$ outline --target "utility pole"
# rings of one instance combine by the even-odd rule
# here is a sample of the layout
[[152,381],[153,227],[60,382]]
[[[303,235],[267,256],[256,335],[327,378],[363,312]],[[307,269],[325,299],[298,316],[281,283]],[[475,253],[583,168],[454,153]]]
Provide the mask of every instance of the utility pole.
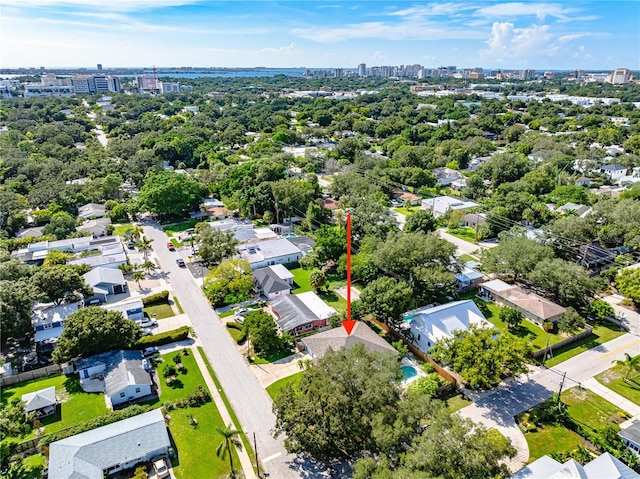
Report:
[[256,436],[255,432],[253,433],[254,445],[254,449],[256,466],[257,474],[258,478],[260,478],[260,468],[259,464],[258,455],[257,445]]
[[563,375],[562,379],[560,383],[558,395],[557,399],[557,403],[560,403],[561,399],[560,401],[561,394],[566,376],[566,370]]

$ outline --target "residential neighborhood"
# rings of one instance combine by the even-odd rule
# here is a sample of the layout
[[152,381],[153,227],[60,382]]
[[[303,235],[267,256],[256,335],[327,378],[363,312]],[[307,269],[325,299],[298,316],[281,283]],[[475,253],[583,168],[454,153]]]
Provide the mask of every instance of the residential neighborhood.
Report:
[[0,352],[0,475],[12,478],[324,478],[640,478],[640,124],[639,85],[628,73],[624,83],[598,82],[583,72],[493,72],[442,67],[437,76],[398,68],[369,75],[366,65],[356,73],[186,78],[160,81],[147,74],[119,77],[107,99],[90,90],[103,76],[43,72],[37,88],[24,79],[0,103],[0,165],[0,307],[3,331]]

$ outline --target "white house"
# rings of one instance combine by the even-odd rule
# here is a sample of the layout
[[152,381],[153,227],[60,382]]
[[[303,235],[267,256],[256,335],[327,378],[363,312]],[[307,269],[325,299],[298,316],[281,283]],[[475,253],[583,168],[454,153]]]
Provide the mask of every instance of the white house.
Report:
[[85,219],[98,218],[103,218],[106,214],[106,209],[104,205],[100,204],[92,203],[88,203],[78,208],[78,216]]
[[606,452],[582,466],[571,458],[563,464],[546,455],[541,457],[513,475],[511,479],[606,479],[640,479],[640,475],[635,472],[619,460],[610,454]]
[[101,354],[77,361],[76,370],[80,377],[81,385],[88,390],[95,390],[95,381],[104,381],[103,388],[108,403],[112,406],[128,403],[152,394],[152,381],[150,373],[145,368],[146,360],[143,360],[142,353],[136,350],[128,351],[119,350]]
[[434,307],[426,307],[407,312],[404,316],[404,320],[410,325],[410,330],[414,337],[413,342],[421,351],[426,352],[434,346],[437,341],[453,337],[455,331],[461,331],[468,330],[471,324],[482,327],[492,327],[472,300],[457,301]]
[[284,264],[296,262],[302,258],[302,251],[286,239],[281,238],[261,241],[254,243],[244,244],[237,247],[238,251],[241,258],[247,260],[253,269],[263,268],[269,266],[277,264]]
[[[115,251],[123,251],[121,243],[119,238],[115,236],[110,236],[102,238],[96,239],[89,237],[72,238],[54,241],[41,241],[27,245],[23,248],[13,251],[11,255],[21,261],[30,264],[41,264],[47,256],[48,251],[53,250],[57,250],[75,254],[87,251],[99,251],[105,254]],[[88,255],[86,258],[92,257]]]
[[640,457],[640,420],[636,419],[632,419],[630,425],[618,433],[629,450],[631,450],[636,456]]
[[608,176],[613,182],[617,182],[627,175],[627,168],[621,165],[617,164],[608,164],[601,167],[600,172]]
[[431,211],[434,217],[439,217],[447,214],[452,211],[465,210],[472,209],[478,207],[478,203],[471,201],[466,201],[460,198],[445,196],[438,196],[440,197],[423,199],[421,203],[421,209],[427,210]]
[[131,299],[111,304],[102,305],[101,307],[109,311],[116,311],[121,313],[124,317],[133,321],[136,321],[144,319],[144,314],[143,310],[144,306],[142,300],[138,298],[133,298],[135,299]]
[[51,339],[57,338],[62,334],[66,318],[70,315],[78,311],[78,303],[72,303],[68,304],[63,304],[52,306],[40,305],[33,309],[32,322],[35,332],[34,340],[36,343]]
[[168,453],[170,442],[164,417],[159,408],[148,412],[57,441],[50,443],[49,451],[48,478],[55,479],[81,478],[86,479],[102,479],[106,476]]
[[127,286],[122,271],[116,268],[97,267],[82,276],[86,284],[93,288],[93,296],[85,299],[85,304],[93,304],[97,302],[107,302],[108,296],[127,293]]
[[98,218],[86,221],[80,226],[76,227],[76,231],[83,233],[89,233],[95,238],[102,237],[107,235],[107,228],[111,223],[111,218]]
[[271,266],[254,270],[253,275],[254,282],[257,292],[264,295],[270,300],[282,294],[289,294],[293,286],[293,281],[294,275],[281,264]]

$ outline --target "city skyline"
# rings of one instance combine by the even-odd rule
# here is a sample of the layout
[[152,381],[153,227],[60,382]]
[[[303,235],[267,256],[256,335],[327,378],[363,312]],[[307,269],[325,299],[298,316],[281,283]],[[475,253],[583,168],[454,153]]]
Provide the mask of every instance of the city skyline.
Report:
[[621,67],[640,70],[640,45],[636,22],[640,15],[640,2],[623,1],[609,2],[387,2],[326,1],[294,2],[219,2],[188,0],[115,0],[108,2],[93,0],[3,0],[0,35],[3,46],[0,68],[31,67],[95,67],[97,62],[109,67],[190,66],[207,67],[337,67],[356,68],[361,63],[373,65],[421,64],[426,66],[453,65],[460,67],[555,69],[613,69]]

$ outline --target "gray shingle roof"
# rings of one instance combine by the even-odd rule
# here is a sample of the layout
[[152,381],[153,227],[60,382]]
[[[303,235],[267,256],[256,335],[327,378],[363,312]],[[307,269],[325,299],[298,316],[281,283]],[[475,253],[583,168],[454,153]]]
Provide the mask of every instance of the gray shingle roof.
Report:
[[55,387],[54,386],[31,393],[25,394],[21,398],[25,403],[25,412],[31,412],[56,404]]
[[318,318],[299,298],[294,295],[283,295],[271,301],[272,308],[277,314],[276,322],[282,331],[286,332],[296,328],[298,326],[317,320]]
[[105,378],[105,392],[109,397],[119,392],[129,385],[151,385],[152,383],[150,374],[144,369],[142,361],[142,353],[139,351],[117,351],[108,357],[106,361]]
[[58,441],[51,443],[49,447],[49,457],[48,478],[53,479],[103,479],[103,470],[115,465],[128,463],[143,458],[156,451],[167,448],[171,445],[162,413],[158,408],[149,412],[120,421]]
[[280,279],[270,267],[262,268],[253,271],[253,276],[255,281],[259,288],[264,294],[268,294],[283,291],[287,291],[291,290],[291,286],[287,282]]
[[329,348],[337,351],[344,347],[348,349],[358,344],[363,344],[368,351],[389,352],[395,354],[399,354],[394,348],[378,335],[364,322],[358,321],[352,331],[351,335],[347,335],[345,328],[341,327],[331,329],[302,339],[303,343],[312,354],[314,359],[322,358]]

